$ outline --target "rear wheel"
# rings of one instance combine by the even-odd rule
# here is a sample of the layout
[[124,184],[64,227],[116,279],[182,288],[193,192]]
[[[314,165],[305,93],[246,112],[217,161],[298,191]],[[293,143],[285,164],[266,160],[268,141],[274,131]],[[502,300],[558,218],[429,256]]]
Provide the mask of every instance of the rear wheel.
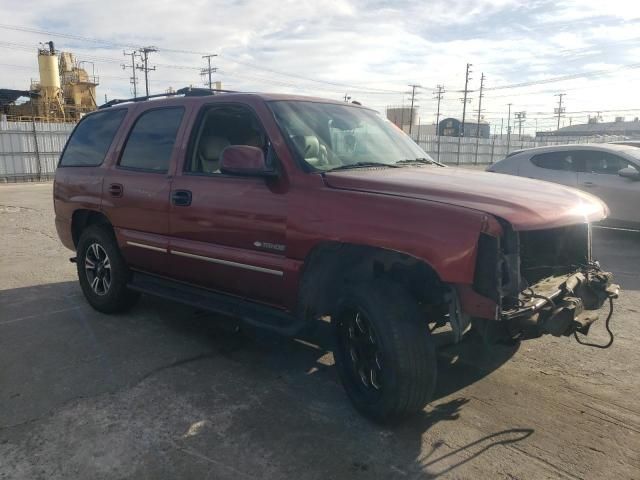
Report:
[[432,397],[436,382],[437,367],[435,347],[427,327],[427,321],[421,313],[415,300],[397,284],[383,278],[355,285],[347,289],[332,319],[336,338],[334,353],[336,364],[341,380],[350,399],[356,408],[366,416],[376,421],[386,423],[396,421],[422,410]]
[[82,232],[77,249],[77,268],[79,281],[84,294],[90,305],[97,310],[106,313],[114,313],[123,311],[131,307],[140,295],[126,288],[130,275],[129,270],[121,254],[112,231],[104,225],[92,225]]

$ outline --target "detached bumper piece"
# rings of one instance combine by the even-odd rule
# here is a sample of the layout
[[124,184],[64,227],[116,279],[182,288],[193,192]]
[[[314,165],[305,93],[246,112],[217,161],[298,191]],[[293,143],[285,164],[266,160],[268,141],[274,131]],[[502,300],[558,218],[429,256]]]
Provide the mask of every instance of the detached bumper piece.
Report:
[[595,267],[590,268],[570,274],[545,278],[523,291],[519,296],[517,307],[501,311],[501,318],[506,324],[512,336],[524,339],[541,337],[544,333],[556,336],[569,336],[576,332],[586,335],[591,325],[598,320],[598,311],[606,300],[618,298],[619,286],[611,283],[612,273],[604,272]]

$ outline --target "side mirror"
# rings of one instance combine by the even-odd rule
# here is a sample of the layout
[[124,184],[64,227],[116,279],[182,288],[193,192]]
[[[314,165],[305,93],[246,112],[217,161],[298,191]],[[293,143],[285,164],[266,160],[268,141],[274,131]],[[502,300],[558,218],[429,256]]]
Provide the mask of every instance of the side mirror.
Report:
[[618,175],[622,177],[627,178],[634,180],[640,180],[640,171],[639,171],[632,167],[627,167],[618,171]]
[[246,176],[253,176],[270,177],[277,176],[277,171],[267,166],[264,153],[260,148],[244,145],[233,145],[225,148],[221,155],[220,171],[224,174],[228,174]]

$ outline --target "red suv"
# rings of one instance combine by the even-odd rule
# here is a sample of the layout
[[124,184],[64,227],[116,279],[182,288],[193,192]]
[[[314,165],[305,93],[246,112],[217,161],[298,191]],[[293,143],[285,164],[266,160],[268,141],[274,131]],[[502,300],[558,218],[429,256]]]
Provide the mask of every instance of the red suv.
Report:
[[433,394],[436,378],[436,354],[431,329],[449,324],[457,340],[471,327],[488,339],[586,333],[605,299],[616,297],[617,288],[591,257],[590,222],[604,219],[608,209],[599,199],[576,190],[538,181],[443,167],[376,112],[355,104],[294,96],[185,90],[169,98],[112,102],[79,121],[64,150],[56,173],[54,193],[57,231],[64,245],[75,251],[80,285],[90,305],[104,313],[120,312],[133,305],[140,292],[165,297],[237,318],[244,324],[294,336],[318,321],[330,320],[335,334],[334,357],[347,394],[360,411],[378,421],[391,421],[422,409]]

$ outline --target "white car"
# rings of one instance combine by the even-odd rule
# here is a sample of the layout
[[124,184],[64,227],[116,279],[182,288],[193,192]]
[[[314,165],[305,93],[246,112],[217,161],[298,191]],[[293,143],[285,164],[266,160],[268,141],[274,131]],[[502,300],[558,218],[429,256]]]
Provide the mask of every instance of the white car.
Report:
[[487,171],[538,179],[561,184],[583,190],[599,197],[608,205],[611,212],[604,224],[609,226],[636,229],[640,228],[640,148],[627,145],[601,144],[574,144],[533,148],[513,152],[502,160],[488,167]]

